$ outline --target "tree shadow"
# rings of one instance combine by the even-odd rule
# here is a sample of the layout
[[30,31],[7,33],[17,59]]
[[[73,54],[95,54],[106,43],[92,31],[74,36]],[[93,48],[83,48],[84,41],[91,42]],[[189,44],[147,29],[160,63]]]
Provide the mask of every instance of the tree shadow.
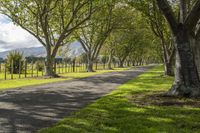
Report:
[[90,133],[94,132],[103,133],[119,133],[124,132],[128,133],[141,132],[147,133],[156,132],[168,132],[166,133],[175,132],[198,132],[200,129],[200,125],[199,118],[200,114],[199,110],[195,109],[179,107],[152,106],[144,105],[139,104],[141,103],[136,103],[124,102],[124,98],[116,96],[106,96],[99,100],[94,104],[90,105],[79,113],[67,118],[54,127],[45,131],[58,132],[67,132],[71,133],[80,132],[86,132]]
[[92,76],[92,79],[91,77],[76,79],[79,81],[85,81],[89,83],[92,83],[98,85],[104,83],[110,83],[123,84],[123,83],[128,81],[142,73],[150,69],[151,67],[152,69],[152,66],[148,66],[146,67],[142,67],[135,70],[123,71],[106,73],[102,75],[103,74]]
[[[28,132],[33,132],[39,129],[50,126],[65,116],[71,115],[69,114],[87,105],[88,103],[93,101],[100,97],[102,94],[95,93],[91,92],[74,92],[72,93],[68,91],[61,91],[60,93],[56,92],[40,91],[35,91],[37,92],[19,93],[14,93],[7,95],[9,96],[1,97],[0,100],[0,106],[1,104],[0,111],[0,119],[1,131],[8,132],[14,132],[12,133],[25,131]],[[77,89],[75,88],[70,88],[73,89]]]
[[70,115],[71,113],[76,111],[106,94],[114,89],[119,85],[126,82],[136,76],[140,74],[150,68],[141,68],[137,70],[133,71],[118,72],[110,74],[97,75],[91,77],[78,79],[56,83],[54,83],[47,85],[31,87],[25,87],[19,90],[15,89],[10,90],[6,91],[0,93],[0,130],[6,133],[18,133],[24,132],[29,133],[35,132],[40,129],[51,126],[57,122],[64,117]]

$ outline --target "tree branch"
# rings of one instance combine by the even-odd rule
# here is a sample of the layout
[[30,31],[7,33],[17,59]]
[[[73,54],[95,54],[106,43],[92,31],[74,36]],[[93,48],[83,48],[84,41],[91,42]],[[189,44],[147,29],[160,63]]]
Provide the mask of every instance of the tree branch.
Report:
[[197,0],[192,9],[186,18],[184,22],[184,23],[188,28],[189,29],[194,29],[200,18],[200,0]]
[[177,25],[178,27],[177,20],[175,18],[174,14],[167,0],[157,0],[157,4],[159,8],[163,13],[168,22],[173,33],[176,34],[177,32]]

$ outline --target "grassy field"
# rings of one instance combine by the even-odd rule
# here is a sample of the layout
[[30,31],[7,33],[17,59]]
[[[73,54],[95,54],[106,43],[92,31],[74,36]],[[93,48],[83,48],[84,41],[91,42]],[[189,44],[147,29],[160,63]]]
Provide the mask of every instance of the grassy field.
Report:
[[[5,74],[5,69],[3,68],[5,68],[3,64],[1,64],[0,71],[1,69],[0,74],[0,81],[3,80],[17,79],[24,78],[29,78],[40,77],[44,75],[44,71],[37,71],[34,65],[33,69],[32,71],[32,67],[29,63],[26,74],[26,77],[25,74],[24,70],[21,74],[12,74],[7,70]],[[61,64],[58,64],[56,70],[56,74],[57,74],[61,75],[60,74],[77,73],[81,73],[86,71],[86,67],[85,64],[77,65],[76,63],[76,66],[74,68],[74,73],[73,70],[72,66],[68,64],[68,66],[66,66],[66,67]],[[104,66],[103,64],[98,64],[96,67],[96,64],[94,64],[93,69],[98,71],[105,70],[107,69],[107,65]],[[113,69],[114,67],[114,66],[112,63]],[[118,69],[118,68],[114,68],[116,69]]]
[[163,72],[161,67],[157,67],[145,73],[121,86],[116,90],[77,112],[66,118],[61,121],[54,126],[46,129],[41,130],[41,133],[196,133],[200,132],[200,99],[194,99],[174,98],[164,97],[162,94],[167,91],[170,87],[172,83],[173,79],[172,78],[163,76]]
[[26,78],[10,80],[0,80],[0,90],[3,90],[13,88],[17,88],[26,86],[35,85],[39,85],[41,84],[55,82],[67,80],[77,78],[81,78],[90,76],[98,74],[100,74],[108,72],[119,71],[125,70],[128,68],[116,68],[112,70],[98,70],[95,72],[78,72],[74,73],[58,74],[62,77],[61,78],[57,78],[45,79],[41,77],[35,78]]

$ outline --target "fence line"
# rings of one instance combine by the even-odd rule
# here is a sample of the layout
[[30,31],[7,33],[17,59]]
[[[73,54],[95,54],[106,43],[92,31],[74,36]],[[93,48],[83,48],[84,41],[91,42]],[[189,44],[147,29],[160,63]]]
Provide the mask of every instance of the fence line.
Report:
[[[12,79],[10,80],[17,79],[26,78],[30,78],[44,76],[44,63],[43,61],[43,65],[39,65],[33,62],[29,63],[26,61],[21,61],[17,64],[19,65],[14,64],[14,61],[12,61],[11,64],[5,63],[0,63],[0,80],[7,80]],[[58,74],[74,73],[79,72],[86,72],[86,70],[87,64],[85,63],[73,61],[71,62],[64,62],[54,63],[53,68],[55,73]],[[108,67],[106,63],[102,63],[96,62],[93,65],[93,69],[96,70],[101,70],[108,69]],[[112,63],[111,67],[115,68],[119,66],[118,63]],[[125,64],[127,64],[126,62]]]

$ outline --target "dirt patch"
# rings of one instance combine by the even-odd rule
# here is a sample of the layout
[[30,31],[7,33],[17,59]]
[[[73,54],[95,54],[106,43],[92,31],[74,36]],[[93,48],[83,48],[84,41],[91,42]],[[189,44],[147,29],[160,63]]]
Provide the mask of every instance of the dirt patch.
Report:
[[133,95],[128,97],[130,100],[132,102],[139,105],[144,106],[152,105],[155,106],[167,106],[182,107],[187,106],[191,107],[198,108],[200,107],[200,98],[196,99],[187,98],[175,97],[167,97],[163,94],[167,93],[163,91],[152,91],[154,92],[149,92],[134,94]]

